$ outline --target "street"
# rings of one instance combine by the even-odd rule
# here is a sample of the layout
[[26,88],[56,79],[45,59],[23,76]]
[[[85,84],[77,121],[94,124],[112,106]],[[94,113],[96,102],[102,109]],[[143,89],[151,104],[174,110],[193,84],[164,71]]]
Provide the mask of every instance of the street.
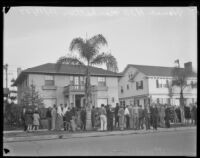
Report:
[[7,154],[3,155],[10,156],[61,156],[78,155],[82,156],[91,155],[134,155],[132,156],[141,155],[173,155],[196,156],[196,129],[189,129],[182,131],[178,131],[160,132],[144,134],[119,135],[113,136],[95,137],[64,139],[47,140],[20,142],[4,143],[4,147],[11,151]]

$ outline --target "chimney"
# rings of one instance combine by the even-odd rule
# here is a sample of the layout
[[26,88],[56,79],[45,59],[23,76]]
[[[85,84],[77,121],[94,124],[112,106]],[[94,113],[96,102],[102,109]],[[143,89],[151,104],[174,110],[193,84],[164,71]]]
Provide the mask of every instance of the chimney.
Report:
[[17,75],[18,77],[21,72],[23,70],[21,68],[17,68]]
[[192,62],[186,62],[188,63],[184,63],[184,66],[186,73],[192,73]]

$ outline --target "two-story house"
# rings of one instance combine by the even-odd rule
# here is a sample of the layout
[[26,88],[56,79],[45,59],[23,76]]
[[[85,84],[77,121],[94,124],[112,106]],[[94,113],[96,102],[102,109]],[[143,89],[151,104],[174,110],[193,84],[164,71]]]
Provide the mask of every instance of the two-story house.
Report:
[[[53,106],[53,104],[64,104],[66,103],[71,106],[71,105],[75,106],[79,108],[83,106],[85,98],[84,99],[85,89],[85,77],[86,67],[84,66],[63,64],[59,70],[56,68],[56,64],[50,63],[46,64],[27,69],[21,72],[18,76],[14,84],[18,89],[18,104],[20,104],[22,98],[23,98],[22,94],[25,89],[32,84],[34,84],[37,90],[43,99],[45,107]],[[90,67],[91,76],[92,94],[92,105],[99,108],[101,104],[110,104],[114,107],[118,101],[118,79],[123,75],[116,73],[102,69],[103,68]]]
[[[172,88],[171,84],[173,77],[171,72],[172,72],[173,67],[148,66],[142,65],[133,65],[129,64],[124,70],[122,74],[124,75],[119,80],[119,98],[120,104],[125,105],[135,104],[144,106],[147,103],[153,102],[158,103],[170,103],[173,105],[179,105],[180,92],[180,88],[175,86],[173,87]],[[190,103],[195,103],[197,99],[197,88],[192,86],[193,84],[197,83],[197,74],[193,72],[192,72],[190,77],[187,78],[187,83],[191,86],[187,86],[184,90],[183,94],[185,99],[185,103],[188,105]],[[192,64],[192,62],[185,63],[185,68],[180,68],[182,69],[186,69],[192,71]]]

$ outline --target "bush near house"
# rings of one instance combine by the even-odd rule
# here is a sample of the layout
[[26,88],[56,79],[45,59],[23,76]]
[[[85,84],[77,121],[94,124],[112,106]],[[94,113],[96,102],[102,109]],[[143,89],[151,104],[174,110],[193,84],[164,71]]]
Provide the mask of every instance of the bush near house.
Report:
[[[6,103],[5,107],[4,120],[4,129],[5,131],[10,130],[23,130],[23,123],[21,117],[22,119],[22,108],[24,108],[20,105],[12,103]],[[48,127],[48,122],[46,118],[46,116],[47,108],[39,108],[40,120],[40,128],[43,129],[47,129]],[[30,106],[31,110],[32,109],[36,108],[34,106]]]

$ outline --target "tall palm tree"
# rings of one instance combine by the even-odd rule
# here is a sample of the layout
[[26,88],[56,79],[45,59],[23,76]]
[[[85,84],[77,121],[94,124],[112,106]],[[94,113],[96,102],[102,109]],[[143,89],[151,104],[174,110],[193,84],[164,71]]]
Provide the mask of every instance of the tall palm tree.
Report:
[[[113,70],[111,71],[117,72],[118,70],[117,62],[115,57],[110,53],[104,53],[100,52],[101,45],[102,46],[107,45],[107,41],[103,35],[99,34],[88,39],[78,38],[74,38],[71,42],[69,49],[72,54],[67,54],[67,56],[61,57],[57,60],[57,66],[58,70],[62,64],[84,65],[86,66],[86,74],[85,72],[86,78],[85,89],[86,105],[90,108],[89,104],[91,103],[91,95],[90,76],[90,66],[106,64],[108,70]],[[76,52],[76,54],[74,53],[72,52]]]

